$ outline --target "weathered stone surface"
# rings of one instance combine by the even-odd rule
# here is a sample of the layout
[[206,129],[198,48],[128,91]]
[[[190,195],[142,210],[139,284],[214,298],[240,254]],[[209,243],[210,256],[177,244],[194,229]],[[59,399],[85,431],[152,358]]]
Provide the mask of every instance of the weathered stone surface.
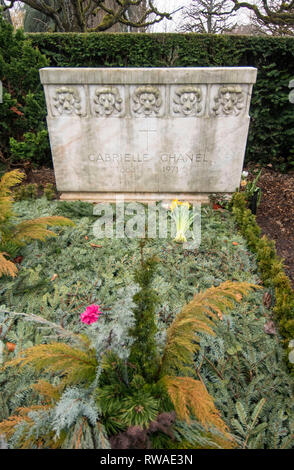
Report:
[[252,87],[256,79],[256,68],[221,68],[113,69],[47,68],[40,71],[41,79],[45,89],[48,112],[48,126],[58,190],[62,192],[64,199],[113,200],[116,194],[125,194],[129,200],[140,200],[169,199],[175,196],[196,200],[216,192],[231,193],[239,186],[246,144],[249,122],[249,110]]

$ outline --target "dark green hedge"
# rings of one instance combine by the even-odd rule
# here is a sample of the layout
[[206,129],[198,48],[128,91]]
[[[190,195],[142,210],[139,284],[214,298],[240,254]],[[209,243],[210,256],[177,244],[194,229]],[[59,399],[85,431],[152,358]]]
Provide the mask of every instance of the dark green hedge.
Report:
[[49,61],[35,48],[25,38],[21,30],[14,34],[13,27],[0,17],[0,79],[3,83],[3,101],[0,105],[0,173],[4,172],[8,166],[22,166],[29,169],[32,163],[40,165],[50,165],[51,159],[48,137],[46,127],[46,107],[43,90],[39,76],[39,69],[49,65]]
[[[274,305],[273,312],[275,321],[279,327],[279,331],[282,337],[284,346],[289,354],[289,347],[289,343],[294,337],[294,293],[289,279],[285,273],[284,269],[283,260],[278,256],[276,251],[275,242],[269,239],[265,236],[261,237],[261,229],[256,222],[256,218],[248,208],[246,198],[244,192],[237,192],[233,195],[232,202],[232,210],[239,229],[242,234],[247,241],[248,247],[256,254],[259,272],[264,286],[274,291]],[[294,365],[289,363],[290,369],[294,376]]]
[[289,103],[289,80],[294,77],[294,38],[260,37],[219,35],[177,34],[107,34],[103,33],[81,34],[40,34],[29,34],[34,45],[49,58],[52,66],[121,67],[172,67],[205,66],[253,66],[258,68],[258,79],[253,94],[251,110],[251,123],[247,154],[247,160],[271,163],[283,170],[294,165],[294,106]]

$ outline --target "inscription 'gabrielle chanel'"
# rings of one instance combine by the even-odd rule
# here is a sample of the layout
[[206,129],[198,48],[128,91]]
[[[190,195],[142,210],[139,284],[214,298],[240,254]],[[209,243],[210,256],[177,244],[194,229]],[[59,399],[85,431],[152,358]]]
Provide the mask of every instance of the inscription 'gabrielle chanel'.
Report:
[[127,163],[140,163],[149,162],[151,158],[152,157],[148,154],[133,154],[129,153],[119,154],[102,154],[92,155],[89,156],[89,160],[93,162],[106,162]]
[[[137,154],[126,153],[122,154],[104,154],[90,155],[88,159],[92,162],[103,162],[126,163],[139,163],[150,162],[152,157],[148,154]],[[165,153],[160,155],[161,162],[166,163],[209,163],[204,153],[195,154],[185,153],[173,154]]]

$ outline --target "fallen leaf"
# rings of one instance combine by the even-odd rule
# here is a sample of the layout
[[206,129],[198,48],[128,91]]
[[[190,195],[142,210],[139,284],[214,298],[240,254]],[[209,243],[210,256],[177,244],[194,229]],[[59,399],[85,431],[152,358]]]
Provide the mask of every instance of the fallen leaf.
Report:
[[265,323],[264,328],[264,332],[267,334],[272,335],[276,335],[277,333],[276,327],[274,322],[271,320],[269,320],[269,321]]
[[54,274],[51,279],[51,281],[55,281],[58,277],[58,274]]
[[268,310],[271,306],[272,302],[272,297],[270,293],[269,292],[265,292],[263,296],[263,304]]
[[92,243],[89,245],[93,248],[101,248],[104,246],[101,245],[97,245]]
[[16,344],[8,342],[7,341],[6,346],[8,351],[10,352],[14,352],[15,348],[16,348]]

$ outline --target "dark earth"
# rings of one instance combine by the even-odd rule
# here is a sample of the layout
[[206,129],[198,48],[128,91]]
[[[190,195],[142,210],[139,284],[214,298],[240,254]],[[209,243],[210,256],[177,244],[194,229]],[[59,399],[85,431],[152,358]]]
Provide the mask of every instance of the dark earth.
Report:
[[263,233],[276,242],[277,253],[284,259],[284,263],[285,271],[291,280],[294,288],[294,171],[284,174],[276,172],[269,167],[265,167],[262,171],[258,184],[262,191],[262,196],[260,205],[257,211],[257,221],[261,228]]
[[[267,167],[263,167],[261,175],[259,179],[258,184],[262,191],[262,195],[261,202],[257,211],[257,221],[261,228],[263,233],[276,242],[277,253],[284,259],[285,271],[291,281],[294,288],[294,171],[285,174],[274,171],[269,164]],[[43,186],[48,183],[55,183],[54,173],[53,169],[44,168],[31,171],[27,180],[25,183],[36,183]],[[260,169],[257,165],[246,168],[249,173],[249,179],[253,179],[252,175]]]

